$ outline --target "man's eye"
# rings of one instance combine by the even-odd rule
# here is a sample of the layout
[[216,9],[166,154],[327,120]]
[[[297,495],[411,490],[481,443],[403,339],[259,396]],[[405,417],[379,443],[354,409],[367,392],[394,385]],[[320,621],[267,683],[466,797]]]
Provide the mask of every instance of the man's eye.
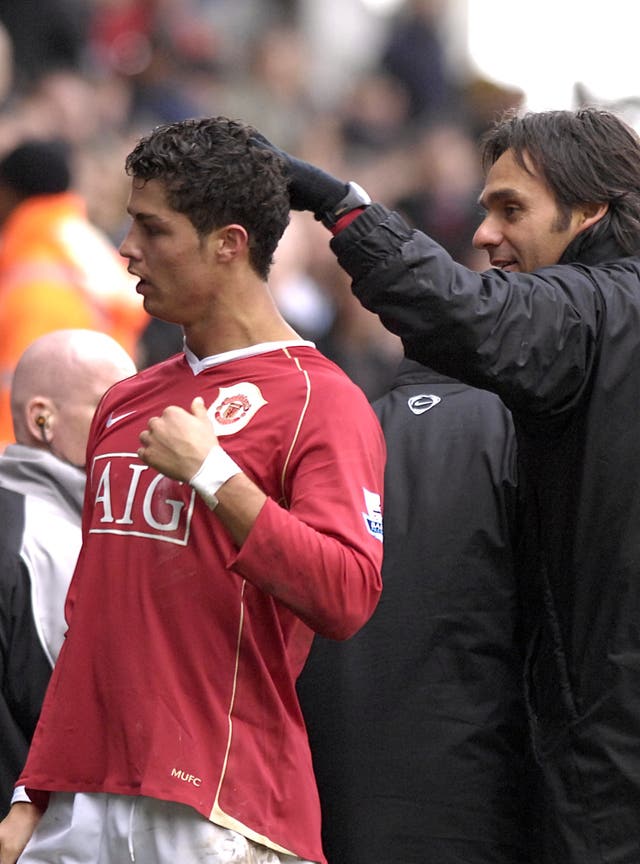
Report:
[[512,219],[516,217],[520,212],[520,208],[516,205],[505,205],[504,210],[504,214],[507,219]]

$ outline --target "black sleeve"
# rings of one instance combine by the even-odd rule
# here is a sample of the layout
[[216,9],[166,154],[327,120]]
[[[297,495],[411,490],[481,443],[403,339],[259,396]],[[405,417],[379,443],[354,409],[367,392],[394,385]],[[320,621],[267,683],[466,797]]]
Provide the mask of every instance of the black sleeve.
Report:
[[14,784],[23,765],[27,750],[37,722],[51,670],[37,633],[32,611],[29,575],[20,557],[20,549],[24,525],[24,505],[22,495],[0,488],[0,523],[3,527],[0,543],[0,738],[0,816],[7,811]]
[[[603,298],[590,269],[566,264],[543,268],[533,273],[507,273],[494,269],[477,273],[453,261],[448,252],[423,233],[412,229],[398,214],[373,204],[330,241],[341,267],[352,277],[352,290],[363,306],[378,315],[386,328],[402,338],[407,356],[470,385],[495,391],[512,411],[537,416],[551,417],[571,412],[587,390],[596,359],[598,335],[603,316]],[[616,278],[626,279],[625,290],[632,291],[638,276],[630,269],[627,277],[620,268]]]

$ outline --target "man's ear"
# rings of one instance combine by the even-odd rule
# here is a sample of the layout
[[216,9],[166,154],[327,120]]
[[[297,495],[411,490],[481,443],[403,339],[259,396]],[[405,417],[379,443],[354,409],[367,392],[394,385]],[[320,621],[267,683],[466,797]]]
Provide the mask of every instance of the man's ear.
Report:
[[241,256],[248,254],[249,239],[248,233],[244,227],[238,224],[230,224],[218,230],[216,241],[216,252],[221,262],[229,262]]
[[583,232],[602,219],[609,209],[609,202],[599,203],[591,202],[580,205],[579,209],[581,218],[578,230],[578,233]]
[[28,402],[25,409],[25,419],[29,435],[34,439],[40,442],[50,443],[51,439],[53,427],[55,425],[57,412],[53,403],[49,398],[41,396],[34,396]]

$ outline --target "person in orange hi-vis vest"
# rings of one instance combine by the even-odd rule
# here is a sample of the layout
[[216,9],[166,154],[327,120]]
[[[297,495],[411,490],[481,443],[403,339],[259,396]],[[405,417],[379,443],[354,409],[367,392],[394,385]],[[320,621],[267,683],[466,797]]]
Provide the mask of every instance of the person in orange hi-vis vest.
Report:
[[107,235],[89,221],[84,199],[72,189],[68,146],[60,141],[25,140],[0,161],[0,451],[14,439],[9,403],[9,392],[13,371],[20,355],[33,340],[46,333],[60,328],[85,328],[103,331],[117,340],[131,356],[135,357],[138,339],[149,319],[135,290],[136,278],[128,274],[124,261]]

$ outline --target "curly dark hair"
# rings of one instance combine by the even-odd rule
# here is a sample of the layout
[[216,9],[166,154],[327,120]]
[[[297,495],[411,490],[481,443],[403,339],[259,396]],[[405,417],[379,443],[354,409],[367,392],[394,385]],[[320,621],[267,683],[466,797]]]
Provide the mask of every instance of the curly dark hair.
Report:
[[562,110],[518,114],[508,113],[483,135],[480,142],[482,166],[486,172],[506,150],[511,150],[518,164],[527,172],[526,155],[538,174],[544,178],[552,191],[562,213],[567,216],[574,207],[586,203],[609,204],[608,213],[588,230],[600,236],[610,231],[625,254],[640,254],[640,139],[633,129],[612,112],[594,108],[585,108],[574,111]]
[[160,180],[165,184],[168,202],[173,209],[187,216],[200,236],[205,236],[213,230],[234,223],[242,225],[249,234],[249,260],[256,272],[265,280],[268,276],[276,247],[289,221],[289,199],[286,169],[283,160],[270,150],[257,146],[251,139],[256,130],[243,122],[222,117],[183,120],[159,126],[140,140],[126,158],[125,166],[127,174],[141,180]]

